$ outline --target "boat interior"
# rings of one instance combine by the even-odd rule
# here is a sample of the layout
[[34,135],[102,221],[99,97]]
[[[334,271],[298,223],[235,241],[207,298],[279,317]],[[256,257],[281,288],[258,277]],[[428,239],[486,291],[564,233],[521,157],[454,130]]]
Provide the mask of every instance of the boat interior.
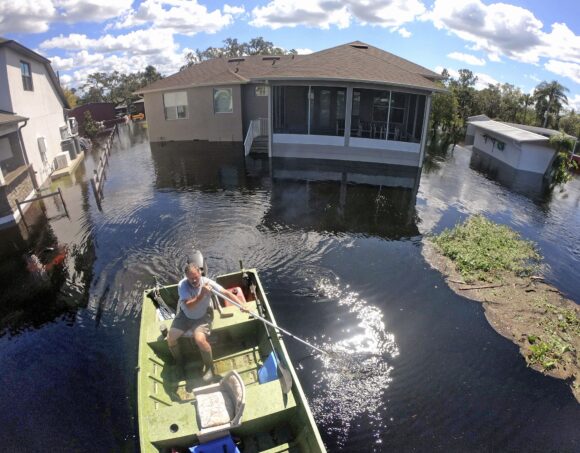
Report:
[[[139,418],[142,450],[172,452],[188,451],[193,446],[206,443],[229,433],[239,452],[319,452],[321,443],[305,399],[280,336],[264,323],[222,299],[213,309],[212,332],[209,339],[213,352],[215,380],[210,386],[201,379],[203,365],[199,351],[193,339],[186,334],[179,340],[182,353],[186,359],[183,373],[178,371],[162,332],[163,327],[170,327],[172,319],[162,319],[160,311],[148,297],[144,297],[139,358]],[[273,317],[255,271],[246,271],[219,277],[215,280],[225,288],[243,293],[249,310],[271,321]],[[271,355],[273,347],[279,359],[291,370],[292,388],[286,393],[276,371],[267,383],[259,375],[259,371]],[[161,288],[159,293],[168,306],[175,309],[177,304],[177,285]],[[257,284],[253,294],[247,282],[249,274]],[[217,407],[225,403],[226,407],[221,414]]]

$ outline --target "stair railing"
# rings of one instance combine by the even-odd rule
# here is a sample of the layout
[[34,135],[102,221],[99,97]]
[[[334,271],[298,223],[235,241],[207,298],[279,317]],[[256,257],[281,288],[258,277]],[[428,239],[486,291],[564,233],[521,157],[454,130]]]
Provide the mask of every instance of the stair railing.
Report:
[[260,118],[251,121],[244,142],[245,156],[248,156],[251,150],[254,139],[259,136],[268,135],[268,118]]

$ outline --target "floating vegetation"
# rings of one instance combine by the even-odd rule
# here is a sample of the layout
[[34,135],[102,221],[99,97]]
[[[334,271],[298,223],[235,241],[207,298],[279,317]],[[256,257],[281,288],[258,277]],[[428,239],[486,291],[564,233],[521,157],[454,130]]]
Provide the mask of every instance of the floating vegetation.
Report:
[[516,343],[529,366],[548,375],[567,381],[576,399],[580,403],[580,310],[577,303],[568,299],[556,288],[546,282],[543,276],[534,274],[541,273],[540,256],[531,242],[521,239],[519,235],[507,227],[498,225],[480,216],[469,218],[465,223],[434,237],[429,238],[424,242],[423,253],[430,265],[444,274],[451,289],[461,295],[483,303],[487,318],[495,330]]
[[533,243],[522,239],[519,234],[506,226],[497,224],[480,215],[469,218],[463,223],[451,229],[446,229],[440,235],[432,237],[432,241],[443,255],[451,259],[466,282],[477,280],[491,282],[501,280],[503,274],[507,272],[520,276],[531,275],[536,268],[541,257],[538,253]]
[[580,320],[575,310],[559,307],[541,300],[537,305],[543,312],[537,326],[543,330],[542,335],[528,335],[529,351],[527,359],[530,364],[541,366],[544,371],[548,371],[558,366],[565,367],[573,362],[575,358],[574,356],[577,352],[573,345],[574,340],[580,336]]

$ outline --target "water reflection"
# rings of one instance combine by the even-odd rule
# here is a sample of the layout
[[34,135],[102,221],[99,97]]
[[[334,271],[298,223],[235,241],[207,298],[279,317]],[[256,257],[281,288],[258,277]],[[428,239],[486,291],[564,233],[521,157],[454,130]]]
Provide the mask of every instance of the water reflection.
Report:
[[485,153],[474,149],[473,148],[470,163],[471,168],[483,174],[488,178],[497,182],[514,192],[524,195],[535,201],[546,203],[550,197],[550,188],[542,174],[535,173],[517,170]]
[[415,204],[420,177],[419,169],[408,167],[361,164],[342,162],[329,162],[300,159],[274,159],[272,163],[272,172],[271,205],[263,220],[263,224],[270,228],[276,229],[281,225],[291,228],[337,233],[344,232],[377,236],[393,240],[414,236],[418,234]]
[[151,153],[155,167],[155,187],[159,189],[171,189],[181,191],[196,188],[209,191],[226,188],[235,188],[244,185],[246,175],[244,161],[243,150],[241,146],[228,143],[182,142],[171,142],[167,143],[151,143]]
[[317,289],[322,297],[332,299],[339,307],[343,307],[356,317],[356,328],[350,324],[345,326],[342,339],[324,338],[323,348],[332,354],[320,356],[321,366],[313,371],[315,396],[311,401],[311,407],[317,419],[326,432],[332,433],[338,446],[343,446],[351,431],[352,425],[364,417],[369,423],[369,431],[376,443],[375,447],[367,446],[367,451],[376,451],[379,447],[387,423],[386,418],[387,407],[385,395],[392,380],[392,360],[400,354],[394,335],[386,330],[381,310],[360,297],[359,294],[346,287],[337,279],[332,280],[323,278],[317,282]]

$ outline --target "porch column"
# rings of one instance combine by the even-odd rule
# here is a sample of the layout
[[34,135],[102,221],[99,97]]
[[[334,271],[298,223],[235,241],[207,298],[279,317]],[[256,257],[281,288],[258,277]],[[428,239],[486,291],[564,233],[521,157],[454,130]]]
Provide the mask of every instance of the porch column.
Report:
[[273,87],[267,80],[266,82],[268,93],[268,155],[270,159],[272,157],[273,131],[273,94],[272,96]]
[[353,90],[353,86],[347,86],[346,97],[345,127],[344,132],[344,147],[348,147],[350,143],[351,124],[352,116],[352,110]]
[[422,167],[424,159],[427,138],[428,134],[429,120],[431,105],[431,95],[428,95],[426,101],[424,117],[423,124],[420,149],[419,164],[418,162],[419,167]]

